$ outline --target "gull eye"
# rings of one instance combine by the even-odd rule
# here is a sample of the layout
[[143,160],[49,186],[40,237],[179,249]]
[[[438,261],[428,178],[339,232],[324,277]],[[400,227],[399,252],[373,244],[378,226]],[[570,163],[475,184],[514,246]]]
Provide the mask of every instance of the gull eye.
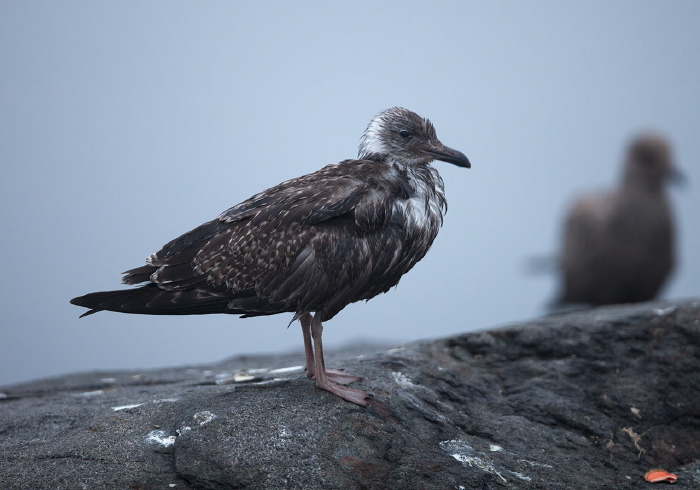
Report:
[[411,132],[405,129],[403,129],[399,131],[399,134],[402,138],[407,139],[411,136]]

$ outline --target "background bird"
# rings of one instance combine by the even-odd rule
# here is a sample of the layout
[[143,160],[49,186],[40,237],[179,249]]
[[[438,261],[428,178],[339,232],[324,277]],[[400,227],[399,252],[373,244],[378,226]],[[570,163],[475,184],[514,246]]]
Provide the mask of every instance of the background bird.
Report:
[[667,181],[678,174],[673,164],[670,147],[664,138],[655,134],[646,134],[638,137],[630,144],[620,185],[613,192],[585,196],[575,201],[566,218],[560,259],[561,289],[556,304],[579,304],[598,305],[647,301],[655,298],[673,269],[675,261],[675,243],[674,222],[666,189]]
[[402,108],[391,108],[380,113],[371,121],[362,138],[357,160],[346,160],[301,177],[283,182],[225,211],[218,217],[173,240],[146,260],[147,265],[124,272],[123,284],[144,284],[137,288],[88,294],[71,300],[72,304],[91,308],[83,316],[104,310],[128,313],[175,315],[219,313],[236,314],[246,317],[291,312],[301,323],[305,347],[307,376],[315,378],[317,386],[359,405],[366,405],[366,393],[343,386],[359,378],[337,371],[325,369],[322,347],[322,322],[329,320],[350,303],[371,298],[390,289],[428,252],[442,224],[446,203],[442,179],[430,163],[436,159],[469,168],[471,164],[465,155],[441,144],[430,121]]

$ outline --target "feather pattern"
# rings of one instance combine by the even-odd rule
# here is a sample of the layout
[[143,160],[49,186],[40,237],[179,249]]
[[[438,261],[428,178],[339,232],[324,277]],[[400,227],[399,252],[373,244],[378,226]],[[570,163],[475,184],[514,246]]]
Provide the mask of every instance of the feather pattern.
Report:
[[[149,264],[126,272],[122,282],[129,284],[149,281],[163,290],[173,292],[191,289],[216,290],[231,298],[224,309],[220,303],[198,298],[225,313],[266,314],[324,310],[323,320],[329,320],[348,303],[371,298],[390,289],[425,254],[435,238],[441,223],[445,201],[442,181],[432,179],[432,173],[425,168],[409,173],[369,161],[348,160],[335,165],[330,165],[318,172],[285,182],[225,211],[217,220],[205,224],[167,244],[147,260]],[[258,299],[254,302],[249,301],[252,291]],[[420,248],[404,246],[413,241]],[[428,216],[414,219],[421,211]]]

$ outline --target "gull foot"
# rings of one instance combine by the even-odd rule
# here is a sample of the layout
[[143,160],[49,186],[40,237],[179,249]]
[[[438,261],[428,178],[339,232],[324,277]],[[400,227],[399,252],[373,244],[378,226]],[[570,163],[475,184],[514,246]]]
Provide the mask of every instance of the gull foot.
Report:
[[317,378],[316,383],[317,387],[328,391],[345,400],[363,407],[366,407],[369,403],[365,400],[370,396],[365,392],[349,388],[331,381],[327,377],[325,383],[321,382]]

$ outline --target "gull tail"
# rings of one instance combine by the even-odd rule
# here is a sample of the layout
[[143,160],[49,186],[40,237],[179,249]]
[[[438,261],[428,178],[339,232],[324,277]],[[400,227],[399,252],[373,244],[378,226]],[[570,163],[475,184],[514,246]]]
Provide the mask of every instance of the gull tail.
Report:
[[80,318],[101,311],[111,311],[125,313],[161,315],[183,315],[217,313],[236,313],[226,308],[232,298],[223,297],[196,290],[170,291],[159,288],[154,284],[148,284],[139,288],[92,293],[72,299],[70,303],[79,306],[90,308],[90,310],[82,314]]

